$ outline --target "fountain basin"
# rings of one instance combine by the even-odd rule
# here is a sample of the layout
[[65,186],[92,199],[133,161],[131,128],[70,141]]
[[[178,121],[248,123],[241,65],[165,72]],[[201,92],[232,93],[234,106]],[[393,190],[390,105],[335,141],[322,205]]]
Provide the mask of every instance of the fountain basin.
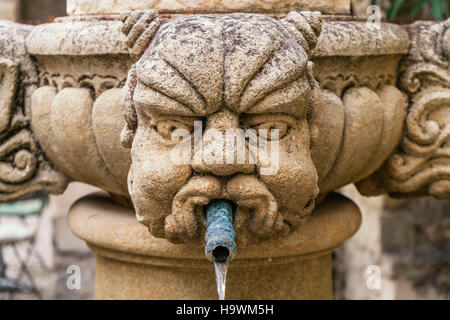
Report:
[[[166,240],[152,237],[145,226],[137,221],[133,210],[118,206],[105,194],[99,193],[82,198],[73,205],[69,214],[69,224],[73,232],[86,242],[96,255],[96,268],[95,295],[96,299],[217,299],[217,295],[214,271],[209,260],[205,258],[203,249],[183,245],[175,245]],[[361,215],[357,206],[350,200],[333,192],[317,207],[308,221],[296,231],[285,238],[266,241],[240,249],[230,266],[227,279],[227,299],[333,299],[331,253],[358,230],[361,222]]]

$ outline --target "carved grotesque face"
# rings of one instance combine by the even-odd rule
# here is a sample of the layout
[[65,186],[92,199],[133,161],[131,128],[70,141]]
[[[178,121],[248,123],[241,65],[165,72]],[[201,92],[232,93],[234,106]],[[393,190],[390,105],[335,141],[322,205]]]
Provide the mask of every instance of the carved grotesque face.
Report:
[[[123,140],[131,142],[132,165],[128,179],[129,189],[139,220],[146,225],[154,236],[167,238],[173,242],[202,243],[205,226],[203,207],[213,199],[230,199],[236,204],[235,225],[238,243],[242,244],[286,233],[301,223],[314,207],[314,200],[318,194],[317,174],[311,158],[308,118],[315,87],[308,65],[308,55],[310,48],[298,41],[302,30],[295,29],[293,24],[279,22],[265,16],[236,14],[221,16],[195,16],[171,20],[161,26],[144,54],[130,72],[128,83],[128,105],[125,109],[128,124],[123,133]],[[193,148],[188,149],[192,161],[182,164],[174,162],[174,150],[181,142],[173,137],[175,132],[183,132],[183,141]],[[303,24],[299,28],[309,28],[305,38],[309,40],[320,32],[309,25],[303,16],[296,14]],[[234,145],[220,143],[220,136],[226,140],[227,132],[235,132]],[[237,161],[240,146],[244,146],[245,154],[243,161]],[[265,150],[259,142],[261,137],[267,140]],[[208,151],[216,160],[206,161]]]

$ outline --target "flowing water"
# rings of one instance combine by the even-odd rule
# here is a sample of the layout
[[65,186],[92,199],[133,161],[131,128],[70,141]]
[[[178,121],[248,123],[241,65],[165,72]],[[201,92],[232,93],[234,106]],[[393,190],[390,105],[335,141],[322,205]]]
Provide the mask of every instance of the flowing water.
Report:
[[214,261],[214,265],[216,277],[217,288],[218,292],[219,300],[225,300],[226,280],[228,267],[229,265],[229,260],[228,258],[225,262],[221,261],[220,262],[216,260]]

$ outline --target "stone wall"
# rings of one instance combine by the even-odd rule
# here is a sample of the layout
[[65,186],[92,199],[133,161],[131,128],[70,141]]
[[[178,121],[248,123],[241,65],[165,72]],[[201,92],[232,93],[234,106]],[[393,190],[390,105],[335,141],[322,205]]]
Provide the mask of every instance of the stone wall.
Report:
[[24,23],[31,24],[36,24],[45,23],[51,21],[53,18],[66,15],[66,1],[64,0],[21,0],[20,21]]
[[19,16],[20,8],[19,4],[20,4],[18,0],[0,0],[0,19],[3,20],[17,21],[17,20]]
[[40,1],[32,0],[0,0],[0,20],[6,20],[15,21],[28,24],[34,24],[45,23],[51,20],[55,17],[66,15],[66,0],[38,0]]
[[428,198],[399,201],[387,199],[381,219],[381,244],[383,254],[390,258],[392,262],[392,279],[398,283],[395,299],[422,298],[450,298],[450,201],[438,201]]
[[[345,187],[342,192],[353,199],[363,212],[363,223],[359,232],[340,249],[335,254],[335,291],[337,299],[448,299],[450,295],[450,201],[440,201],[429,198],[424,198],[405,200],[392,199],[386,196],[371,198],[361,197],[353,187]],[[370,266],[377,266],[380,271],[381,289],[369,288],[368,281],[371,274],[367,273]]]

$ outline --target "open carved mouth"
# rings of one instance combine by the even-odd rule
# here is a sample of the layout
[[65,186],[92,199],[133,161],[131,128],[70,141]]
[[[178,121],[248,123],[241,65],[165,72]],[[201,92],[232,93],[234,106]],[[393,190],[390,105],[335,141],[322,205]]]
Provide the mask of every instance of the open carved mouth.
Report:
[[236,235],[233,225],[235,210],[235,204],[228,200],[213,200],[205,207],[207,224],[205,238],[206,243],[205,248],[205,254],[210,260],[221,263],[225,263],[230,260],[235,256],[237,249],[235,241]]
[[282,218],[278,213],[278,207],[276,199],[263,183],[253,176],[247,175],[238,175],[223,183],[213,176],[195,176],[176,194],[172,203],[172,214],[165,218],[165,229],[166,235],[171,241],[182,242],[198,242],[204,229],[207,225],[206,213],[205,208],[218,199],[227,200],[233,208],[233,225],[236,230],[248,228],[251,233],[261,238],[268,238],[277,230],[281,228],[283,223]]

